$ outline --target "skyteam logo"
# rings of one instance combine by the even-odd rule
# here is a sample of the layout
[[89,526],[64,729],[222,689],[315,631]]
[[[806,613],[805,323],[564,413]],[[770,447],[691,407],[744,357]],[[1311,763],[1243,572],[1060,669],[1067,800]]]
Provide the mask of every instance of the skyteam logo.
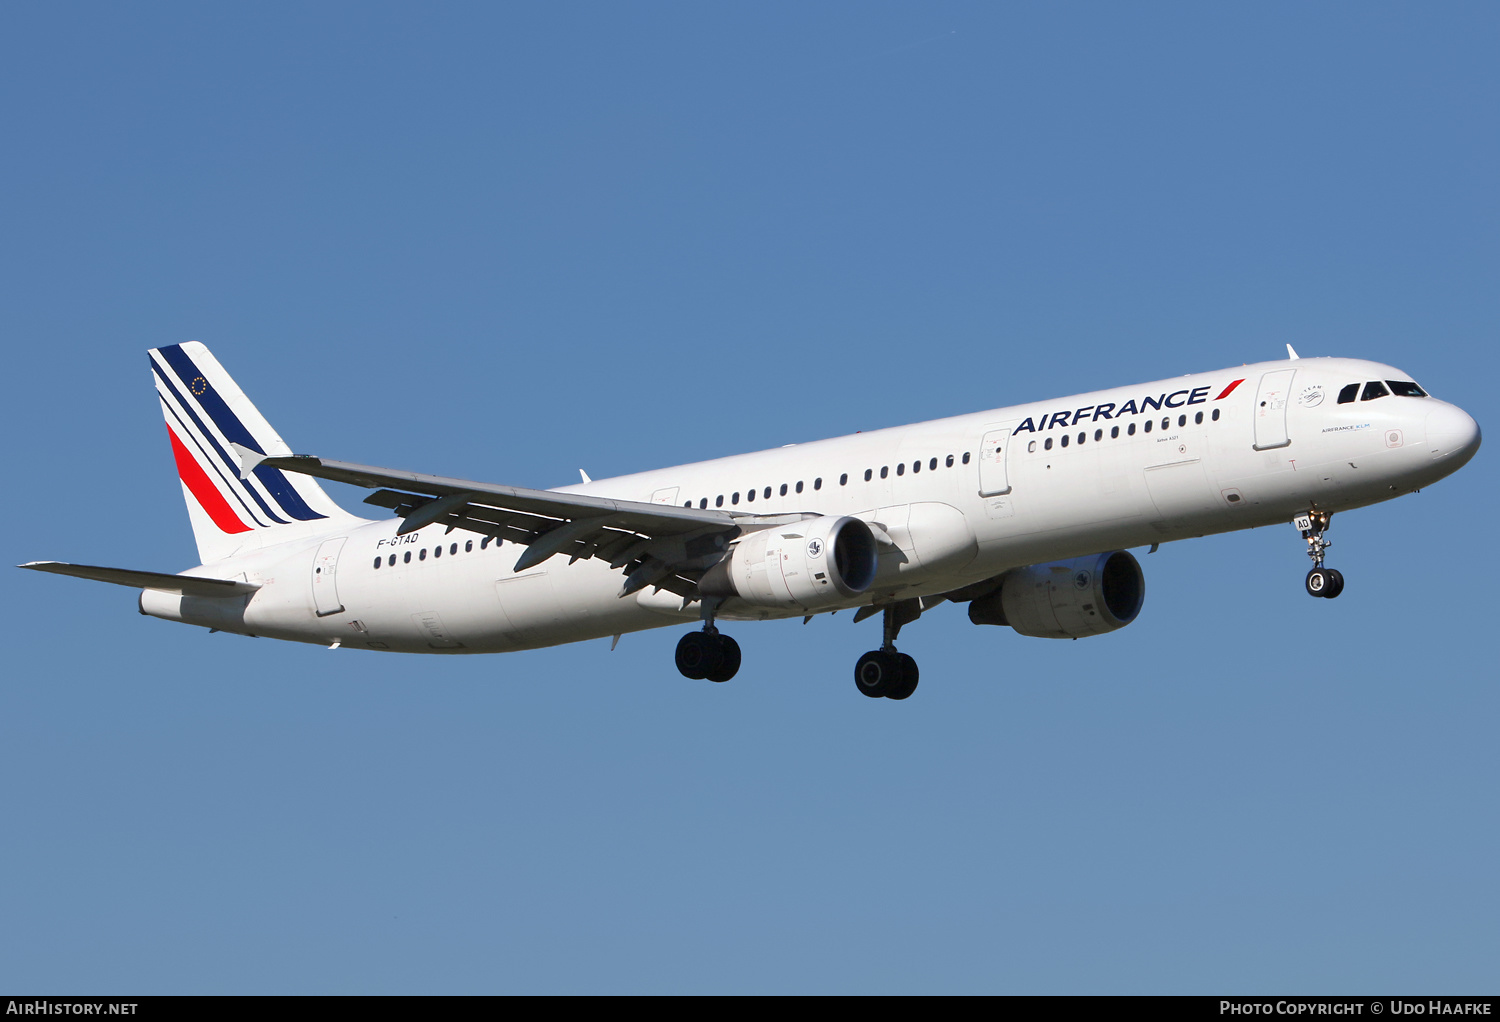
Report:
[[[1209,385],[1130,400],[1122,404],[1108,403],[1045,414],[1038,419],[1028,417],[1014,430],[1015,434],[1071,427],[1081,424],[1133,416],[1148,412],[1208,403]],[[1237,379],[1226,386],[1213,401],[1219,401],[1227,397],[1245,380]]]

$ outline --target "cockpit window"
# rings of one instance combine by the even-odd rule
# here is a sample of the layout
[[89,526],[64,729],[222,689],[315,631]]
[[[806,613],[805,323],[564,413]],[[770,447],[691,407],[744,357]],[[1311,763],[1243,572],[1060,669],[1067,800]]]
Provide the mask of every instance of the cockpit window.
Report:
[[1427,397],[1426,392],[1412,381],[1386,381],[1392,393],[1397,396],[1416,397]]
[[1357,398],[1360,386],[1360,383],[1351,383],[1341,389],[1338,396],[1337,403],[1341,404],[1354,402]]
[[1365,384],[1361,398],[1362,401],[1367,401],[1386,396],[1390,393],[1380,381],[1370,381]]

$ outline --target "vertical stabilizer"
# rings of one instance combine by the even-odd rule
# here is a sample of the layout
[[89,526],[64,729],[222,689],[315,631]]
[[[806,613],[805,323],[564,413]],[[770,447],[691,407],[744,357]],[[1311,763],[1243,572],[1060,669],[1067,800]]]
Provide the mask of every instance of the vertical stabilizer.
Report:
[[204,564],[260,547],[340,529],[364,521],[339,508],[310,476],[289,476],[274,468],[258,467],[243,480],[233,444],[272,457],[293,453],[203,344],[190,342],[150,350],[149,357],[200,556]]

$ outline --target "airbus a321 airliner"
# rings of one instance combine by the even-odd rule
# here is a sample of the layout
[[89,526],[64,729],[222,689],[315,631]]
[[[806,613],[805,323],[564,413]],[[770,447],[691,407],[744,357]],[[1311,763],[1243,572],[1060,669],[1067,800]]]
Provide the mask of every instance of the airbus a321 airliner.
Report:
[[[900,629],[943,601],[966,603],[974,624],[1007,626],[1028,637],[1077,638],[1109,632],[1134,622],[1143,607],[1145,579],[1129,548],[1289,521],[1300,530],[1312,562],[1304,587],[1312,597],[1338,597],[1344,577],[1324,564],[1331,515],[1416,491],[1454,472],[1472,458],[1482,442],[1476,422],[1460,408],[1431,397],[1402,370],[1358,359],[1320,358],[1269,362],[791,446],[545,491],[371,467],[293,453],[206,348],[195,342],[150,350],[150,363],[202,563],[177,575],[51,562],[21,567],[138,587],[142,614],[234,633],[383,651],[456,654],[521,650],[686,623],[675,665],[688,678],[727,682],[740,667],[740,649],[717,623],[855,610],[855,621],[882,613],[885,640],[854,667],[857,689],[866,696],[905,700],[918,685],[918,665],[894,645]],[[374,489],[364,502],[395,513],[379,521],[356,517],[333,503],[315,478]]]

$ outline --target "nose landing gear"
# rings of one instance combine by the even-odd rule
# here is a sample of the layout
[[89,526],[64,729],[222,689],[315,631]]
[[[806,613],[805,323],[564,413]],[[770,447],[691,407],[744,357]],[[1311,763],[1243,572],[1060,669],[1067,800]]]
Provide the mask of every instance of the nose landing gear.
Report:
[[679,641],[675,655],[676,666],[683,676],[695,680],[705,679],[718,683],[726,682],[735,676],[741,664],[741,649],[733,638],[719,633],[713,622],[719,600],[704,599],[702,613],[706,623],[701,631],[686,633]]
[[1305,587],[1308,594],[1315,597],[1336,598],[1344,589],[1344,578],[1338,570],[1324,567],[1325,552],[1332,543],[1323,536],[1331,525],[1331,512],[1313,510],[1293,520],[1308,545],[1308,556],[1313,560],[1313,567],[1306,576]]
[[[881,649],[868,652],[858,660],[855,670],[856,686],[861,693],[871,698],[907,699],[915,690],[919,680],[919,670],[914,658],[897,650],[894,643],[901,626],[920,615],[920,605],[914,600],[886,607],[883,612],[883,643]],[[915,604],[915,614],[905,607],[906,603]]]

